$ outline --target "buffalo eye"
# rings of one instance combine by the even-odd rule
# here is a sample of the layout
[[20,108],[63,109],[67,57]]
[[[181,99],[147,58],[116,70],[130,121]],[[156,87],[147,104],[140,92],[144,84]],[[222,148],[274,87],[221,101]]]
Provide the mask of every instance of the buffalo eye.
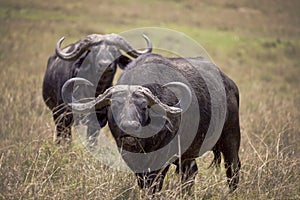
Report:
[[142,110],[144,110],[145,111],[148,107],[148,103],[145,99],[144,101],[142,101],[140,105]]
[[114,71],[114,70],[110,65],[106,70],[107,73],[113,73]]
[[143,110],[147,109],[148,103],[146,99],[139,97],[134,99],[134,104],[139,108]]

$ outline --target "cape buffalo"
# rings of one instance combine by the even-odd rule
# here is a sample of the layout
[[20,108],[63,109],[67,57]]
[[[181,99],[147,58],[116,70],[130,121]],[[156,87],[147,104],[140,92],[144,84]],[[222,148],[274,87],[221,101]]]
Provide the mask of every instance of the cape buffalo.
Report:
[[[81,113],[90,112],[95,108],[100,109],[108,106],[107,118],[109,126],[123,159],[135,173],[138,179],[138,185],[142,188],[147,188],[150,195],[161,190],[164,178],[171,164],[175,164],[177,168],[176,172],[180,173],[182,177],[181,181],[190,187],[193,183],[198,170],[195,159],[208,151],[213,151],[214,155],[213,163],[219,166],[223,155],[230,192],[235,190],[239,181],[239,171],[241,166],[238,154],[240,142],[239,107],[239,92],[235,83],[211,62],[201,57],[193,58],[168,58],[155,54],[145,54],[130,63],[121,76],[117,85],[109,88],[95,99],[85,103],[75,103],[67,102],[75,111]],[[91,84],[82,79],[78,82]],[[63,94],[68,93],[63,90]]]

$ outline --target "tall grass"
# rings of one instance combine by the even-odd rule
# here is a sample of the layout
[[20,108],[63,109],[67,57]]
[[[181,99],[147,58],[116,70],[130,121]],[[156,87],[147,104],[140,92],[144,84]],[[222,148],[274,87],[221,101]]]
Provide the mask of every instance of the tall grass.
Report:
[[[54,125],[50,112],[45,106],[41,96],[41,86],[48,57],[54,52],[54,43],[63,35],[69,35],[71,40],[93,32],[116,32],[136,26],[149,25],[161,25],[154,22],[160,18],[164,25],[180,30],[202,42],[215,61],[238,85],[241,93],[240,112],[242,141],[240,151],[242,166],[240,183],[237,191],[230,195],[228,191],[224,167],[219,170],[208,167],[212,159],[212,154],[208,154],[198,159],[199,172],[193,194],[189,196],[180,192],[179,178],[172,167],[165,180],[164,187],[157,197],[168,199],[300,199],[300,136],[299,53],[300,46],[299,37],[294,37],[299,30],[287,24],[287,32],[282,33],[276,28],[264,23],[277,14],[275,6],[266,16],[256,15],[257,24],[243,24],[243,19],[224,20],[221,26],[218,20],[220,16],[215,19],[215,27],[205,26],[198,28],[202,23],[210,22],[208,18],[202,17],[202,21],[192,17],[197,14],[190,14],[178,18],[178,25],[172,17],[181,12],[197,13],[183,3],[173,3],[173,1],[146,3],[129,1],[128,4],[137,8],[131,16],[126,3],[111,2],[115,8],[109,17],[101,15],[101,10],[106,13],[111,1],[103,1],[102,7],[98,2],[91,1],[94,6],[78,2],[67,5],[59,1],[51,3],[36,1],[11,1],[9,2],[0,2],[3,6],[0,10],[0,92],[0,199],[145,199],[145,193],[139,190],[134,175],[109,168],[97,160],[84,148],[76,137],[74,142],[68,146],[57,146],[53,143]],[[224,19],[231,19],[231,14],[241,6],[248,6],[255,10],[257,2],[249,5],[243,1],[239,4],[235,3],[224,4],[217,1],[199,4],[214,14],[221,13]],[[151,19],[150,12],[145,5],[165,8],[170,6],[175,12],[169,15],[160,8],[156,10],[158,14]],[[245,31],[233,29],[232,23],[246,27]],[[101,20],[94,19],[99,8]],[[80,8],[86,12],[74,13],[75,8]],[[127,18],[120,20],[120,13],[126,14]],[[262,24],[267,28],[260,32]],[[280,20],[290,19],[284,15]],[[42,10],[48,10],[45,15]]]

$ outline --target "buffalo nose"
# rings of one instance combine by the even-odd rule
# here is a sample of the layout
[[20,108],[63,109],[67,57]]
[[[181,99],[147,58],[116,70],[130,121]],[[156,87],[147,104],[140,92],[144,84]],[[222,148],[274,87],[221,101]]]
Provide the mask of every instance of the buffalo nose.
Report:
[[141,126],[139,122],[135,121],[123,121],[125,122],[121,122],[120,127],[121,125],[121,129],[129,134],[133,133],[131,132],[136,132],[136,133],[141,131]]

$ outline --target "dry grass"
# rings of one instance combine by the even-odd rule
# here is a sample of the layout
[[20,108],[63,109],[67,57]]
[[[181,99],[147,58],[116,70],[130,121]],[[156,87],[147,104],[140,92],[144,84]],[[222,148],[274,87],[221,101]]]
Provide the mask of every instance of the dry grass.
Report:
[[144,193],[138,189],[134,174],[122,172],[107,168],[96,160],[76,141],[68,147],[58,147],[52,143],[54,128],[50,112],[43,103],[41,95],[41,86],[47,59],[53,53],[55,41],[63,35],[69,36],[69,42],[92,32],[115,32],[141,26],[159,26],[173,28],[186,33],[204,45],[215,61],[238,84],[241,95],[241,108],[240,113],[242,133],[242,140],[240,155],[242,163],[241,180],[238,190],[233,194],[228,194],[224,168],[220,170],[207,169],[212,159],[211,153],[198,159],[199,168],[194,195],[188,196],[180,193],[179,179],[172,168],[166,177],[164,188],[157,197],[167,199],[300,199],[300,125],[299,52],[300,48],[299,27],[299,1],[274,1],[273,5],[265,1],[218,1],[167,1],[163,3],[156,1],[92,1],[88,4],[81,1],[75,1],[67,5],[61,1],[0,1],[0,81],[0,199],[144,199]]

